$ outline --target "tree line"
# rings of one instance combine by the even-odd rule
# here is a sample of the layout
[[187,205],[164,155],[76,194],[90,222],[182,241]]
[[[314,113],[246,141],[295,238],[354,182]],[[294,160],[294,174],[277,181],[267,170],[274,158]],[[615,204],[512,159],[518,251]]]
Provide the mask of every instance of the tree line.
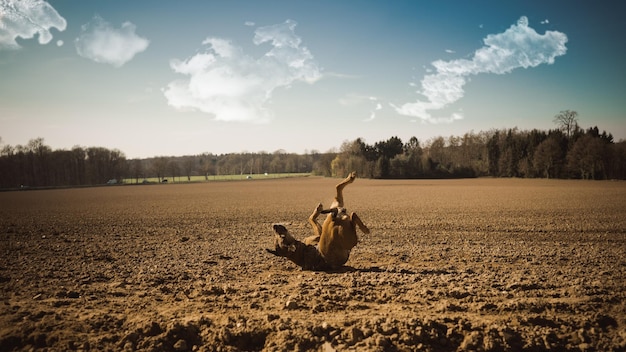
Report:
[[517,129],[497,130],[476,133],[470,132],[462,136],[440,137],[435,138],[422,145],[414,136],[405,144],[397,136],[370,146],[360,139],[342,144],[341,150],[331,162],[331,175],[341,175],[356,169],[363,177],[378,178],[459,178],[489,176],[499,177],[551,178],[598,179],[626,179],[626,140],[614,144],[613,137],[605,132],[600,133],[597,126],[586,130],[576,129],[570,138],[560,130],[539,131],[541,130],[521,131]]
[[396,137],[370,145],[359,139],[343,144],[340,151],[331,163],[331,175],[344,175],[350,170],[357,170],[362,176],[374,178],[454,178],[487,176],[502,177],[550,178],[601,179],[626,179],[626,141],[615,142],[612,135],[606,131],[600,132],[597,126],[582,130],[578,124],[577,111],[565,110],[556,115],[553,121],[559,127],[546,131],[534,129],[529,131],[516,129],[482,131],[478,133],[470,132],[462,136],[438,137],[428,141],[422,145],[418,139],[412,136],[406,144]]
[[283,150],[273,152],[216,154],[206,153],[189,156],[161,156],[143,159],[127,159],[122,151],[100,147],[74,147],[70,150],[53,150],[40,138],[30,140],[27,145],[4,145],[0,150],[0,188],[76,186],[104,184],[130,179],[132,183],[139,183],[148,178],[155,178],[159,180],[186,181],[198,176],[207,180],[216,175],[249,175],[271,173],[311,173],[317,175],[342,177],[355,169],[363,178],[454,178],[487,176],[500,177],[604,179],[626,179],[626,141],[615,142],[612,135],[593,127],[584,130],[578,126],[576,112],[567,110],[554,117],[558,127],[547,131],[511,129],[469,132],[461,136],[437,137],[421,143],[415,136],[404,142],[396,136],[370,145],[360,138],[344,142],[339,149],[321,153],[314,151],[303,154],[288,153]]
[[248,153],[216,154],[206,153],[189,156],[163,156],[141,159],[127,159],[124,153],[116,149],[111,150],[103,147],[86,147],[76,146],[69,150],[54,150],[45,144],[43,137],[30,140],[26,145],[3,145],[0,151],[0,189],[55,187],[100,185],[110,183],[119,183],[126,179],[132,183],[142,183],[147,179],[157,178],[159,183],[166,180],[173,182],[186,181],[200,177],[208,181],[212,176],[227,175],[246,175],[272,173],[311,173],[315,170],[325,169],[320,164],[329,163],[336,154],[332,152],[321,154],[316,152],[300,155],[279,150],[272,153]]
[[124,154],[118,150],[111,150],[101,147],[94,147],[84,148],[77,145],[70,150],[53,150],[45,144],[43,138],[37,138],[29,141],[27,145],[4,145],[0,151],[0,188],[73,186],[102,184],[113,179],[121,179],[124,175],[127,162]]

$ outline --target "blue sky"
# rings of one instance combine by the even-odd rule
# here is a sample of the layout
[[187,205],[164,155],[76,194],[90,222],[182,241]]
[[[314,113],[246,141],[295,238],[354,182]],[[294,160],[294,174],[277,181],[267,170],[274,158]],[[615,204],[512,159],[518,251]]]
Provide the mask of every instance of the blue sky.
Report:
[[325,151],[360,137],[370,144],[396,136],[407,142],[413,135],[425,144],[430,138],[506,128],[554,129],[553,117],[564,109],[576,110],[582,128],[596,126],[613,134],[617,140],[626,138],[626,71],[624,67],[626,22],[622,18],[626,8],[620,1],[329,1],[245,1],[51,0],[0,0],[0,136],[2,144],[22,144],[41,136],[53,149],[69,149],[76,145],[117,148],[130,158],[185,154],[276,151],[296,152]]

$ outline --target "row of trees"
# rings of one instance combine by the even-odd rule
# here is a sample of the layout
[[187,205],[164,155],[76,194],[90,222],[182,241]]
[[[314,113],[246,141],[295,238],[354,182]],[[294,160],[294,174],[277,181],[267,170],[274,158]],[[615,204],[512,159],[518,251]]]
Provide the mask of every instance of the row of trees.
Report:
[[547,131],[534,130],[524,131],[516,129],[470,132],[461,136],[437,137],[422,143],[413,136],[406,143],[396,136],[370,145],[360,138],[344,142],[339,151],[299,154],[287,153],[281,150],[270,153],[238,153],[217,155],[208,153],[179,157],[159,157],[127,160],[122,151],[96,147],[75,147],[70,150],[52,150],[41,138],[33,139],[24,146],[4,145],[0,150],[0,188],[70,186],[104,184],[112,180],[132,179],[135,184],[147,178],[178,180],[190,180],[192,176],[201,176],[207,180],[214,175],[281,173],[312,173],[325,176],[343,176],[355,169],[362,177],[377,178],[450,178],[483,176],[600,179],[626,179],[626,141],[614,142],[612,135],[593,127],[583,131],[578,125],[575,112],[565,111],[554,117],[559,128]]
[[37,138],[29,141],[27,145],[12,146],[8,145],[3,146],[0,152],[0,188],[10,188],[30,186],[39,187],[87,185],[103,184],[112,179],[120,179],[124,176],[127,162],[123,153],[118,150],[111,150],[100,147],[93,147],[85,148],[77,146],[69,150],[53,150],[45,144],[43,138]]
[[579,128],[576,111],[565,110],[555,116],[554,121],[559,127],[553,130],[541,131],[536,129],[529,131],[521,131],[517,129],[497,130],[476,133],[470,132],[462,136],[438,137],[428,141],[422,146],[415,136],[405,143],[396,137],[369,145],[360,139],[342,144],[341,152],[331,162],[331,175],[344,175],[350,170],[357,170],[363,176],[377,178],[447,178],[484,176],[507,177],[528,177],[598,179],[626,179],[626,141],[615,143],[612,135],[593,127],[586,130]]
[[521,131],[517,129],[499,130],[475,133],[467,133],[461,137],[453,136],[448,138],[436,137],[423,145],[414,137],[404,144],[397,136],[370,146],[360,139],[342,144],[341,150],[331,162],[331,175],[344,175],[350,170],[355,170],[365,177],[378,178],[452,178],[485,176],[506,177],[604,179],[626,179],[626,142],[614,143],[611,135],[605,132],[599,133],[597,126],[586,130],[576,129],[570,138],[560,130],[541,131],[537,130]]
[[47,187],[94,185],[120,182],[125,179],[132,179],[134,183],[141,183],[147,178],[157,178],[161,181],[167,179],[171,181],[190,180],[192,176],[202,176],[207,180],[214,175],[281,173],[309,173],[316,169],[324,169],[317,164],[335,154],[289,154],[281,150],[271,153],[245,153],[217,155],[206,153],[194,156],[172,157],[163,156],[145,159],[134,159],[128,160],[122,152],[101,147],[84,147],[76,146],[69,150],[54,150],[45,144],[43,138],[37,138],[29,141],[27,145],[4,145],[0,150],[0,188]]
[[205,153],[199,155],[178,157],[167,157],[163,156],[145,159],[133,159],[128,162],[128,171],[126,175],[136,184],[148,177],[156,177],[161,181],[167,178],[174,181],[181,180],[191,180],[191,176],[200,176],[207,180],[216,175],[249,175],[269,173],[310,173],[316,169],[321,169],[320,165],[327,159],[332,159],[335,154],[321,154],[316,152],[304,155],[287,153],[281,149],[272,153],[237,153],[220,155]]

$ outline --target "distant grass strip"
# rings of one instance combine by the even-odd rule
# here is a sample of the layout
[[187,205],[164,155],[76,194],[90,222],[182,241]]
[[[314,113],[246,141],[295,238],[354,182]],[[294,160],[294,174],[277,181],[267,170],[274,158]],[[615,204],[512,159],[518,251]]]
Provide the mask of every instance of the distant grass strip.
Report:
[[[269,173],[267,174],[250,174],[228,175],[211,175],[207,177],[194,175],[189,177],[183,176],[173,178],[171,177],[165,177],[161,183],[192,183],[203,182],[224,181],[247,180],[280,179],[281,178],[306,177],[311,175],[311,173]],[[139,179],[139,184],[160,183],[159,179],[155,177],[148,177],[150,178]],[[123,180],[123,184],[136,184],[138,180],[127,178]]]

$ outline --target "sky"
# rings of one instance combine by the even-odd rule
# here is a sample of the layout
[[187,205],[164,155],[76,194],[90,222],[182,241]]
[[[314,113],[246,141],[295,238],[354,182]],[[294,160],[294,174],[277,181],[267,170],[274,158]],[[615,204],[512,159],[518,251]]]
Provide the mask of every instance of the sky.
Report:
[[26,145],[30,139],[41,138],[53,149],[99,146],[122,151],[127,158],[277,151],[296,153],[326,152],[361,137],[369,145],[396,136],[406,142],[414,136],[423,144],[436,137],[461,136],[466,133],[512,128],[546,130],[556,128],[553,117],[563,110],[576,110],[581,128],[594,126],[613,134],[616,141],[626,138],[626,39],[625,2],[566,0],[544,1],[297,0],[165,1],[137,0],[0,0],[0,145]]

